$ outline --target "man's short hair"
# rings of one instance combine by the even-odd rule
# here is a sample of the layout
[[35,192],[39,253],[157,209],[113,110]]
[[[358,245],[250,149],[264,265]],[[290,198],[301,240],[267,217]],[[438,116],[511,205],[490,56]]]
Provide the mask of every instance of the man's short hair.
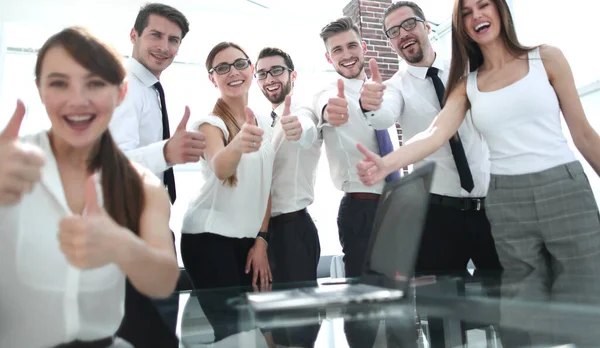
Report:
[[258,61],[263,58],[268,57],[279,56],[283,58],[285,64],[289,69],[294,70],[295,70],[293,62],[289,54],[278,48],[270,47],[266,47],[261,50],[256,61],[256,64],[258,64]]
[[328,39],[333,36],[340,33],[345,32],[352,30],[360,37],[360,32],[358,26],[353,22],[351,18],[347,17],[343,17],[329,23],[324,27],[323,27],[321,31],[320,36],[323,40],[326,45],[328,40]]
[[138,13],[135,21],[134,28],[139,36],[148,25],[150,15],[156,15],[164,18],[176,24],[180,27],[182,34],[181,40],[183,39],[189,31],[189,23],[185,16],[178,10],[168,5],[157,3],[150,3],[143,6]]
[[384,33],[387,29],[385,23],[385,19],[393,12],[400,8],[404,7],[408,7],[412,9],[415,15],[419,17],[424,20],[426,20],[423,10],[421,9],[419,5],[412,1],[397,1],[391,5],[385,10],[382,22]]

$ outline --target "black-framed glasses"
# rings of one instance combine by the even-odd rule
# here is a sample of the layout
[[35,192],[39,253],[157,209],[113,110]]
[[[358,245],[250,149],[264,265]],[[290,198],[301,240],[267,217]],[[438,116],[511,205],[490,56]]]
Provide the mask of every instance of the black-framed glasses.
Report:
[[419,22],[423,22],[425,21],[421,18],[416,16],[415,17],[409,18],[405,20],[399,25],[391,27],[385,31],[385,35],[389,38],[392,39],[396,37],[400,34],[400,30],[401,28],[405,30],[405,31],[409,31],[413,30],[416,26],[418,21]]
[[251,60],[246,58],[238,58],[240,59],[236,59],[233,63],[222,63],[208,70],[209,73],[215,72],[220,75],[226,74],[230,71],[232,66],[238,70],[243,70],[249,67],[251,63]]
[[293,70],[287,67],[281,66],[274,66],[269,70],[262,70],[257,71],[254,75],[258,80],[263,80],[267,78],[268,74],[272,74],[270,75],[274,77],[282,75],[285,71],[287,71],[292,72]]

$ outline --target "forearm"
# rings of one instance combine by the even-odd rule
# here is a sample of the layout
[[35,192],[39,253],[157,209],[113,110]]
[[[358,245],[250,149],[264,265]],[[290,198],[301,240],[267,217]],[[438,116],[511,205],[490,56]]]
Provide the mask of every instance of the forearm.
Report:
[[399,170],[422,160],[444,145],[447,138],[439,129],[431,128],[427,130],[419,133],[409,140],[405,144],[383,158],[384,163],[386,167],[390,168],[390,172]]
[[117,262],[118,266],[122,269],[136,289],[147,296],[157,298],[164,298],[170,296],[175,289],[179,275],[179,268],[174,253],[151,246],[133,234],[134,233],[126,229],[124,239],[121,243],[122,247]]
[[596,173],[596,174],[600,176],[600,137],[592,128],[580,139],[574,139],[575,144],[577,148]]
[[127,157],[132,161],[140,164],[147,168],[156,175],[160,174],[169,168],[171,166],[166,161],[164,153],[164,148],[167,140],[155,143],[146,146],[132,149],[121,148]]
[[237,170],[237,167],[240,161],[242,156],[242,152],[235,148],[234,144],[231,143],[226,146],[217,152],[217,153],[213,158],[211,162],[214,171],[216,176],[221,180],[225,180],[235,174]]

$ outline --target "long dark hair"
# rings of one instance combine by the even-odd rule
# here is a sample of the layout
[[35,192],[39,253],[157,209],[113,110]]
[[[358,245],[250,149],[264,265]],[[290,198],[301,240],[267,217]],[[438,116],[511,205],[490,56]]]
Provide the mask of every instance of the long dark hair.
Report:
[[[483,63],[483,54],[478,44],[469,37],[464,28],[464,23],[462,14],[463,0],[455,0],[452,18],[452,54],[451,65],[444,100],[446,100],[451,92],[468,73],[477,70]],[[508,5],[505,0],[490,0],[497,8],[501,22],[501,26],[500,35],[506,47],[513,56],[518,57],[522,56],[535,47],[530,47],[522,45],[517,38],[513,20]]]
[[[108,213],[118,224],[127,228],[139,235],[140,217],[145,204],[145,198],[142,180],[138,172],[115,143],[108,129],[102,135],[90,154],[88,165],[88,171],[92,173],[98,170],[102,170],[101,182],[105,208]],[[35,69],[36,82],[39,86],[43,61],[49,49],[56,47],[63,47],[73,59],[82,66],[107,82],[117,86],[122,84],[126,76],[126,72],[122,64],[120,55],[86,30],[78,27],[70,27],[50,37],[43,45],[38,54]]]
[[[227,141],[227,144],[231,142],[241,129],[241,125],[237,122],[235,117],[229,106],[222,98],[218,98],[213,108],[212,113],[222,119],[225,124],[229,134]],[[246,52],[238,45],[232,42],[221,42],[212,48],[207,57],[205,64],[207,71],[213,68],[214,60],[217,54],[227,48],[234,48],[243,53],[246,58],[249,58]],[[232,187],[237,185],[237,177],[235,173],[223,182],[231,187]]]

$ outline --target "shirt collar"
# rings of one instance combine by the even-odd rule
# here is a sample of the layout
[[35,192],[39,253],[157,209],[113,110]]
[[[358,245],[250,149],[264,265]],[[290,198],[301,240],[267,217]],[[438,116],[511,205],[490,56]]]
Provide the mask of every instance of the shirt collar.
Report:
[[346,78],[342,76],[338,76],[344,81],[344,88],[348,88],[358,93],[361,89],[363,85],[365,82],[365,80],[359,79],[358,78],[350,79]]
[[[407,65],[407,71],[413,76],[420,79],[426,79],[426,75],[429,68],[430,67],[425,67],[415,66],[408,64]],[[436,58],[435,58],[433,63],[431,66],[436,68],[440,71],[444,71],[445,69],[443,62],[443,60],[439,58],[439,57],[436,53]]]
[[128,71],[134,75],[138,79],[147,87],[153,87],[153,85],[159,81],[145,66],[132,57],[130,57],[127,63]]

